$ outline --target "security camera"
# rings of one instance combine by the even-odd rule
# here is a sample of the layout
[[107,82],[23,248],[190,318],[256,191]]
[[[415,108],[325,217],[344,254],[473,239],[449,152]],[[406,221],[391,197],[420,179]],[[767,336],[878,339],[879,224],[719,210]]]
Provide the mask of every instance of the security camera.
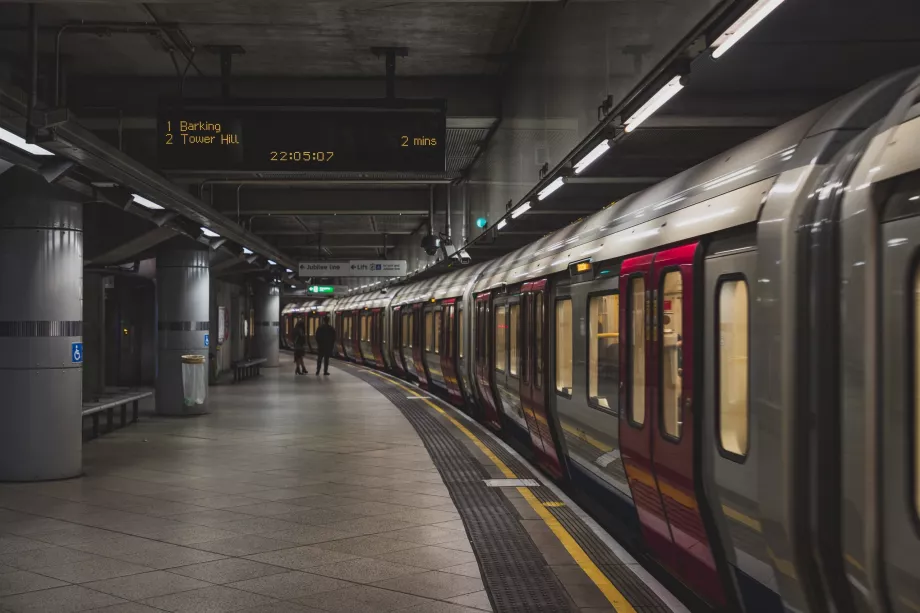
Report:
[[465,266],[471,263],[472,258],[466,250],[460,249],[455,255],[455,256],[460,264]]
[[436,255],[441,247],[441,238],[432,235],[428,235],[422,238],[421,246],[430,257]]

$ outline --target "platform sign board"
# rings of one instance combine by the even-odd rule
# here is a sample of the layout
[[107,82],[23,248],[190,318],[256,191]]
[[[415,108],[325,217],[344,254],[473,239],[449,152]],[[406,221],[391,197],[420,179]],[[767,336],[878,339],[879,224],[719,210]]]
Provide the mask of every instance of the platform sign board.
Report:
[[349,262],[299,262],[298,273],[300,277],[398,277],[407,275],[407,264],[405,260],[353,260]]
[[327,294],[332,295],[335,291],[335,286],[330,286],[314,285],[308,287],[308,292],[312,294]]
[[83,362],[83,342],[73,342],[71,348],[71,358],[73,364],[78,364]]
[[364,277],[398,277],[407,275],[407,262],[404,260],[352,260],[350,263],[351,276]]
[[443,101],[421,101],[417,102],[308,100],[282,104],[187,100],[182,102],[161,101],[158,114],[158,157],[160,169],[170,171],[259,172],[276,171],[291,172],[444,172],[446,167],[446,111]]

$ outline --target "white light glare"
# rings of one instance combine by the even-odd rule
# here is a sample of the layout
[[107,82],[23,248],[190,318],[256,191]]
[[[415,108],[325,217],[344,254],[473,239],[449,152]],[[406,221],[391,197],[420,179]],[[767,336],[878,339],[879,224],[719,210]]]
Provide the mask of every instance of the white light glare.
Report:
[[526,201],[514,210],[511,214],[511,218],[514,219],[518,218],[518,217],[531,209],[531,201]]
[[723,55],[743,37],[748,33],[781,4],[785,0],[759,0],[724,32],[712,45],[713,49],[712,57],[717,59]]
[[289,268],[286,268],[286,272],[289,273],[293,273],[293,270]]
[[275,261],[269,259],[268,261],[267,259],[267,263],[272,266],[277,265]]
[[246,255],[252,255],[253,253],[253,251],[246,247],[243,247],[243,254]]
[[201,226],[200,229],[203,235],[209,238],[219,238],[220,236],[219,234],[213,231],[206,227]]
[[682,77],[679,75],[674,77],[666,84],[662,88],[625,122],[625,132],[631,132],[658,110],[679,92],[684,86],[681,81]]
[[507,225],[507,221],[503,219],[503,220],[500,221],[497,226],[497,230],[502,230]]
[[558,177],[548,185],[543,190],[539,192],[538,197],[541,201],[545,199],[550,195],[562,187],[565,183],[563,177]]
[[134,202],[148,209],[155,210],[162,210],[165,208],[160,205],[144,197],[137,194],[132,194],[132,198]]
[[28,143],[22,138],[17,135],[2,128],[0,128],[0,140],[5,142],[29,153],[35,155],[50,156],[54,154],[36,145]]
[[595,161],[610,149],[609,139],[605,139],[600,143],[589,153],[574,165],[574,171],[576,175],[582,172]]

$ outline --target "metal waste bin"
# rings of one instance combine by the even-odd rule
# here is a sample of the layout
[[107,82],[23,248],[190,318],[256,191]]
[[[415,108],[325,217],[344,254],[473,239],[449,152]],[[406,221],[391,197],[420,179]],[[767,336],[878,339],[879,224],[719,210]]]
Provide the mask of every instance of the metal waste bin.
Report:
[[187,407],[203,405],[207,398],[208,381],[207,362],[206,357],[202,355],[182,355],[182,376],[184,403]]

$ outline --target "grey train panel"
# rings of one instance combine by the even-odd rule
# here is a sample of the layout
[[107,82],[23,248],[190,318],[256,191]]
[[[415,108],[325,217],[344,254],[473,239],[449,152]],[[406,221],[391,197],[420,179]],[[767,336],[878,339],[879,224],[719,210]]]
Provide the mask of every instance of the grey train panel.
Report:
[[280,324],[279,320],[280,308],[280,288],[274,284],[257,284],[254,299],[255,337],[256,355],[266,359],[265,367],[277,367],[279,363],[279,342]]

